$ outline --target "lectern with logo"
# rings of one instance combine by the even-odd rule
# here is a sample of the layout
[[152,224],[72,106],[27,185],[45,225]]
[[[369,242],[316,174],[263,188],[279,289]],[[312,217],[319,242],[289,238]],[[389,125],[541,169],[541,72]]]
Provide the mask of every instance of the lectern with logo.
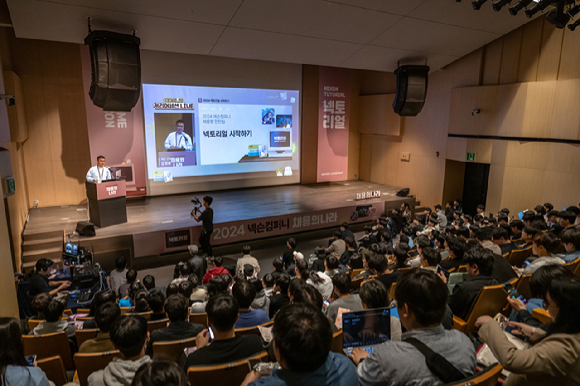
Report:
[[113,181],[109,181],[98,184],[86,181],[86,189],[89,206],[89,214],[90,222],[101,228],[127,222],[126,201],[126,182],[123,180],[117,180]]

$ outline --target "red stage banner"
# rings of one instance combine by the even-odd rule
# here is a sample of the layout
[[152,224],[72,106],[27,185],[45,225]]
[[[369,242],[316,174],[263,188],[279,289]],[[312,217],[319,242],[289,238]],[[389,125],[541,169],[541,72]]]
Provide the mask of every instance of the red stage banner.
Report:
[[143,114],[141,98],[131,112],[117,112],[105,111],[92,103],[89,94],[91,79],[91,66],[89,48],[81,45],[81,54],[83,81],[90,149],[90,154],[92,165],[96,165],[96,157],[102,155],[106,158],[106,162],[114,177],[126,179],[126,193],[127,197],[136,196],[143,196],[147,195],[146,184],[145,150],[143,130]]
[[319,67],[319,109],[318,132],[318,143],[317,182],[342,181],[347,179],[348,159],[349,121],[350,97],[350,72],[346,69],[327,67]]

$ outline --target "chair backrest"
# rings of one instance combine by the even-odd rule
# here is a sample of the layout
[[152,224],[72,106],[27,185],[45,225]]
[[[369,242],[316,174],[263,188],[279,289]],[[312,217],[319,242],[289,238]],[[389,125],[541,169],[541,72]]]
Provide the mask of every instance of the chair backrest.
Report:
[[532,246],[530,246],[524,249],[512,250],[509,256],[508,260],[512,266],[521,267],[525,261],[532,253]]
[[475,322],[481,315],[495,316],[498,312],[502,311],[507,304],[507,295],[503,289],[503,285],[499,285],[483,287],[467,321],[467,325],[464,331],[467,335],[475,329]]
[[577,259],[569,263],[564,264],[563,267],[565,268],[574,274],[578,271],[578,267],[580,266],[580,258]]
[[63,315],[69,317],[67,316],[72,316],[73,314],[72,310],[70,309],[66,309],[63,311]]
[[147,311],[149,312],[139,312],[141,313],[132,312],[131,315],[138,316],[142,316],[146,319],[149,320],[152,313],[154,313],[151,311]]
[[115,351],[96,353],[92,353],[82,354],[78,353],[74,355],[74,362],[76,365],[79,381],[81,386],[88,386],[88,379],[89,375],[96,371],[104,369],[115,357],[122,358],[122,354],[117,350]]
[[457,269],[457,273],[463,273],[467,272],[467,265],[460,265]]
[[185,348],[196,347],[196,338],[195,337],[178,341],[156,342],[153,343],[153,358],[164,357],[174,361],[177,361],[179,357],[184,351]]
[[155,330],[167,327],[169,320],[168,318],[164,319],[163,319],[155,321],[148,321],[147,324],[148,330],[150,333]]
[[76,314],[88,314],[90,313],[90,309],[87,309],[79,308],[76,310]]
[[66,332],[62,331],[60,332],[52,333],[39,336],[27,335],[22,336],[22,338],[24,349],[24,355],[37,355],[37,359],[42,359],[51,357],[56,355],[60,356],[66,370],[71,372],[75,368],[70,349],[68,338]]
[[353,280],[351,282],[351,291],[354,291],[359,290],[364,278],[362,277],[357,278],[359,279]]
[[37,320],[29,319],[28,322],[29,327],[30,331],[31,331],[39,325],[37,324],[39,324],[45,320]]
[[341,329],[333,334],[333,337],[331,347],[331,351],[337,353],[344,354],[343,347],[343,330]]
[[264,323],[259,326],[244,328],[235,329],[235,334],[240,336],[245,335],[256,335],[261,337],[261,333],[259,329],[259,327],[272,327],[273,325],[273,320],[270,321],[265,323]]
[[189,316],[189,322],[192,323],[200,324],[206,327],[207,327],[207,313],[190,313]]
[[135,309],[132,307],[120,307],[121,313],[121,315],[124,315],[133,311]]
[[80,348],[80,347],[85,341],[96,338],[97,335],[99,331],[98,329],[76,329],[75,334],[77,342],[77,346]]
[[392,283],[389,293],[389,302],[392,302],[394,299],[395,298],[396,282],[394,283]]
[[244,380],[249,371],[248,361],[251,359],[255,359],[266,360],[268,355],[265,351],[259,354],[250,358],[231,363],[221,365],[209,366],[196,366],[188,368],[188,377],[190,386],[204,386],[214,384],[219,380],[217,383],[221,386],[239,386]]
[[68,382],[67,374],[60,356],[59,355],[37,360],[37,366],[45,373],[47,378],[51,381],[57,386],[62,386]]
[[517,283],[516,289],[518,293],[524,297],[525,299],[529,299],[532,297],[530,289],[530,279],[532,274],[525,274],[520,277]]
[[484,369],[479,373],[477,373],[473,376],[465,379],[457,383],[449,384],[447,385],[452,386],[496,386],[499,376],[499,375],[503,368],[501,364],[497,363],[499,364],[492,365]]
[[351,276],[351,278],[353,278],[360,274],[364,269],[365,268],[362,268],[358,269],[353,269]]

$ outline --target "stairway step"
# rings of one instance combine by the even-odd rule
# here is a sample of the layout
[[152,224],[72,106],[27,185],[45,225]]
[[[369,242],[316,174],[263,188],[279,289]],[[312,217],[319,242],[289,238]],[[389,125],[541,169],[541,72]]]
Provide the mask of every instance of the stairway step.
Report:
[[[32,261],[30,262],[26,262],[22,265],[24,269],[30,268],[34,268],[36,264],[36,261]],[[60,258],[51,259],[56,265],[56,263],[60,264],[62,261],[62,257],[58,257]]]
[[62,230],[55,230],[53,231],[44,231],[33,233],[25,233],[23,236],[23,240],[24,242],[37,240],[41,240],[52,239],[58,237],[62,240],[64,240],[64,231]]
[[23,252],[26,252],[40,250],[44,250],[56,248],[60,248],[62,251],[63,244],[63,240],[59,236],[55,238],[48,239],[42,240],[31,240],[23,242]]

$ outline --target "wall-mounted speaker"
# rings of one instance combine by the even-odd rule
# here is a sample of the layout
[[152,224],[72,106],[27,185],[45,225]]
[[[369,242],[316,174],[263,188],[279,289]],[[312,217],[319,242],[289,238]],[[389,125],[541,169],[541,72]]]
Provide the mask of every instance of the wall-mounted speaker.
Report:
[[133,35],[122,34],[106,31],[92,31],[85,39],[85,45],[89,45],[91,64],[92,76],[89,94],[93,103],[107,111],[130,111],[136,104],[140,96],[141,84],[140,51],[139,51],[140,39]]
[[405,65],[397,68],[395,72],[397,85],[396,86],[396,95],[393,104],[394,111],[401,116],[415,116],[420,113],[425,103],[425,99],[427,91],[429,67],[425,65]]

